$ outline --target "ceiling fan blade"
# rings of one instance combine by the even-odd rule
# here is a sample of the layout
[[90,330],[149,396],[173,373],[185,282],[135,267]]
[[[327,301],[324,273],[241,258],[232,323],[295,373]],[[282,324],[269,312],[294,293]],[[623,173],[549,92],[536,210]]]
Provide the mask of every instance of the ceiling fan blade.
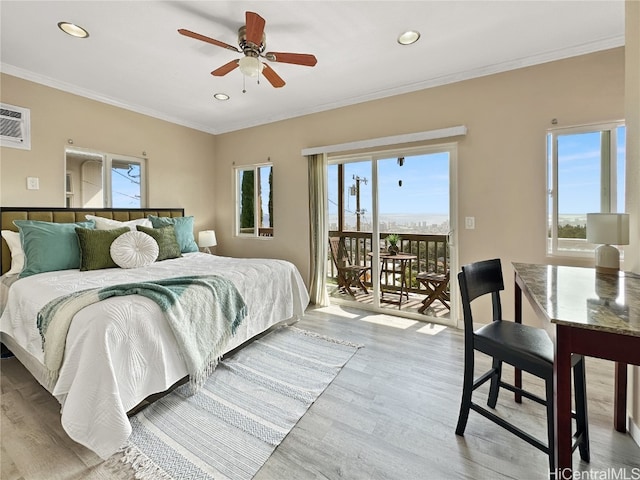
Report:
[[262,42],[264,32],[265,20],[261,16],[256,13],[247,11],[246,14],[246,40],[256,46],[260,46]]
[[236,59],[218,68],[210,73],[214,76],[223,76],[230,72],[239,66],[239,60]]
[[227,49],[232,50],[236,52],[241,52],[238,48],[228,44],[200,34],[184,29],[178,29],[178,32],[183,35],[215,45]]
[[287,53],[285,52],[267,52],[264,56],[267,60],[276,62],[285,63],[308,66],[314,66],[317,64],[317,60],[315,56],[310,54]]
[[263,63],[264,67],[262,74],[271,84],[273,87],[278,88],[283,87],[285,84],[284,80],[268,65]]

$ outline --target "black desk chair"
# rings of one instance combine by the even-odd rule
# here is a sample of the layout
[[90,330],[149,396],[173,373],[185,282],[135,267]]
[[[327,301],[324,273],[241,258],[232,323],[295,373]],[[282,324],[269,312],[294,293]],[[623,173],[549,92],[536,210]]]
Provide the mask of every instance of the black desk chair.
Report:
[[[500,293],[504,288],[500,259],[494,259],[463,266],[458,276],[464,316],[465,358],[463,392],[456,434],[463,436],[470,410],[474,410],[549,455],[550,472],[555,473],[554,448],[553,374],[554,348],[552,341],[544,330],[502,319]],[[547,416],[548,444],[546,444],[472,401],[472,392],[490,379],[491,383],[487,404],[491,409],[495,408],[501,387],[546,406]],[[574,378],[576,411],[573,415],[577,425],[574,448],[579,447],[581,458],[588,462],[590,458],[589,445],[584,358],[575,354],[572,359]],[[501,374],[503,362],[543,379],[545,383],[545,399],[541,398],[527,391],[502,381]],[[471,304],[475,299],[486,294],[492,294],[493,321],[474,331]],[[474,354],[476,350],[493,358],[492,368],[474,381]]]

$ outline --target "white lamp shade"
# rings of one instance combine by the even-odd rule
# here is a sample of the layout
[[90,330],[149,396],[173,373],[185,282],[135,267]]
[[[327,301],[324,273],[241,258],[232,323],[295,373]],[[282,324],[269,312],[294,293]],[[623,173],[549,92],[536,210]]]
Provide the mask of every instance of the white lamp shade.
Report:
[[629,245],[629,214],[617,213],[587,213],[587,241],[594,244],[617,245]]
[[254,77],[258,76],[258,74],[262,72],[264,66],[257,57],[245,56],[239,60],[239,67],[241,71],[245,76]]
[[202,248],[211,247],[217,245],[216,235],[214,230],[207,230],[205,231],[200,231],[198,234],[198,246]]

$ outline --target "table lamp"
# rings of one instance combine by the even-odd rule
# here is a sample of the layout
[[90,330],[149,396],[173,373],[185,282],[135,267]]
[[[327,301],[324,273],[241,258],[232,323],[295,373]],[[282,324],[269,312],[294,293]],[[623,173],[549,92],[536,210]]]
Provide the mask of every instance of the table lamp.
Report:
[[596,272],[601,273],[618,273],[620,266],[620,251],[612,245],[625,245],[629,244],[629,215],[622,213],[587,213],[587,241],[594,244],[600,244],[595,251],[595,264]]
[[208,230],[204,231],[200,231],[198,234],[198,245],[200,248],[204,248],[205,253],[211,253],[210,248],[208,247],[216,246],[217,242],[215,232],[214,230]]

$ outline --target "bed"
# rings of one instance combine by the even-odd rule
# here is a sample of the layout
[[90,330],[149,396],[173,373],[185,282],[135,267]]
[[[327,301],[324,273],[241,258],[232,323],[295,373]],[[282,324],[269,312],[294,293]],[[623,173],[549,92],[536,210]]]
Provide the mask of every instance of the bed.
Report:
[[[36,325],[37,313],[50,301],[75,291],[134,282],[158,280],[186,275],[215,275],[224,277],[234,285],[246,303],[246,316],[229,342],[224,347],[224,352],[230,351],[281,322],[289,323],[302,316],[310,298],[298,271],[290,262],[273,259],[235,259],[194,251],[138,268],[104,268],[82,271],[78,268],[43,272],[20,278],[16,275],[6,275],[12,264],[11,252],[3,237],[0,285],[0,340],[30,372],[61,404],[61,424],[70,437],[105,459],[123,447],[132,430],[126,414],[146,399],[171,387],[188,374],[185,361],[177,346],[175,337],[158,305],[145,296],[131,295],[109,298],[87,306],[74,315],[67,334],[63,360],[55,386],[47,379],[40,333]],[[0,209],[0,224],[3,230],[18,231],[13,220],[32,220],[64,224],[84,221],[87,214],[120,222],[133,222],[151,215],[171,222],[185,219],[183,209],[106,209],[4,208]]]

